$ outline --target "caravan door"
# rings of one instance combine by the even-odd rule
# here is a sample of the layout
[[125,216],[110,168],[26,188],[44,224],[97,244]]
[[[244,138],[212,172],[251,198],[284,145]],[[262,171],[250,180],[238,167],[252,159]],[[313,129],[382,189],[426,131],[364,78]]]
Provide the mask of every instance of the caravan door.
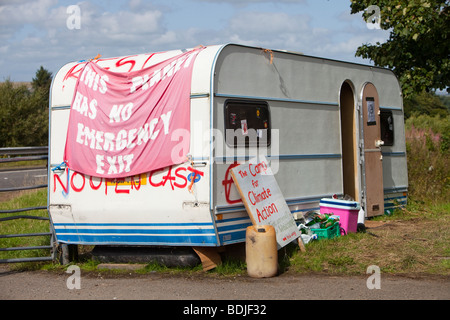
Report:
[[381,146],[383,142],[381,140],[379,106],[379,99],[377,91],[375,87],[372,83],[366,83],[363,89],[362,96],[363,122],[364,154],[363,171],[364,169],[364,196],[365,212],[367,217],[382,215],[384,212],[384,197],[383,182],[382,159]]

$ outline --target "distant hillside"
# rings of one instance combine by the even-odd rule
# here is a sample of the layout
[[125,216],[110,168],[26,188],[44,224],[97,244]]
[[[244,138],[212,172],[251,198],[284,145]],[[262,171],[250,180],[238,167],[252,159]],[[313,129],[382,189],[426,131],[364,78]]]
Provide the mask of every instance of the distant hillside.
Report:
[[[17,82],[11,81],[12,84],[14,88],[16,88],[22,85],[25,85],[30,91],[32,88],[32,82]],[[0,81],[0,84],[4,83],[6,81]]]
[[446,117],[449,115],[450,109],[448,105],[450,99],[448,95],[438,95],[433,93],[423,92],[421,93],[415,94],[408,98],[409,99],[404,99],[404,111],[406,119],[415,114],[418,115],[428,115],[433,117],[437,115],[442,117]]

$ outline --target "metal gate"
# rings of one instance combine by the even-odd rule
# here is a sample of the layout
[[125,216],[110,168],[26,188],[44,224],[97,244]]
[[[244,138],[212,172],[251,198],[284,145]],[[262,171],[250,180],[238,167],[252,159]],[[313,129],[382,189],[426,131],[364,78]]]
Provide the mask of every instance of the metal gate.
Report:
[[[0,252],[8,251],[27,250],[49,250],[50,252],[48,256],[31,257],[7,259],[0,259],[0,263],[34,262],[39,261],[51,261],[55,259],[54,240],[54,233],[53,233],[49,217],[42,217],[23,214],[5,217],[1,217],[4,214],[10,214],[27,212],[31,211],[47,209],[47,206],[42,206],[38,207],[30,207],[11,210],[0,210],[0,230],[1,230],[1,222],[18,219],[45,220],[49,220],[49,232],[17,234],[0,234],[0,239],[18,237],[32,237],[49,236],[49,244],[44,246],[25,246],[4,248],[0,248]],[[47,160],[47,168],[48,166],[48,147],[23,147],[21,148],[0,148],[0,156],[7,156],[0,158],[0,163],[36,160]],[[40,184],[38,185],[0,188],[0,193],[43,188],[47,188],[47,184]],[[14,171],[26,169],[16,169],[15,167]],[[9,170],[7,169],[2,171],[4,172]]]

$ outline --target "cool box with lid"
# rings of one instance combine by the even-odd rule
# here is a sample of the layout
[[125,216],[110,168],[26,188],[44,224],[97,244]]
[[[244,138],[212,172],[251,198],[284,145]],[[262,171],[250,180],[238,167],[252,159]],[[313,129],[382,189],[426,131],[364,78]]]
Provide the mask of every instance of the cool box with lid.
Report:
[[353,201],[342,200],[331,198],[324,198],[320,200],[320,214],[331,214],[339,216],[340,225],[343,230],[344,228],[345,234],[355,232],[357,231],[358,214],[360,209],[360,203]]

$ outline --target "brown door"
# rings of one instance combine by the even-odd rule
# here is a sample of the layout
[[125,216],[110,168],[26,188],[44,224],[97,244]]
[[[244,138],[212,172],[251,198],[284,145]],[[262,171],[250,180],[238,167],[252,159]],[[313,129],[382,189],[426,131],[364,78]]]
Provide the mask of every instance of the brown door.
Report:
[[355,112],[355,105],[354,92],[351,86],[348,82],[344,82],[341,87],[340,94],[341,129],[342,146],[343,178],[343,183],[344,195],[350,195],[355,201],[359,201],[359,190],[357,156],[358,156],[356,134],[357,130]]
[[365,212],[367,217],[382,215],[384,212],[384,201],[383,180],[382,161],[380,131],[379,98],[374,84],[368,83],[364,86],[363,93],[363,99],[362,103],[363,109],[363,123],[364,145],[364,178]]

